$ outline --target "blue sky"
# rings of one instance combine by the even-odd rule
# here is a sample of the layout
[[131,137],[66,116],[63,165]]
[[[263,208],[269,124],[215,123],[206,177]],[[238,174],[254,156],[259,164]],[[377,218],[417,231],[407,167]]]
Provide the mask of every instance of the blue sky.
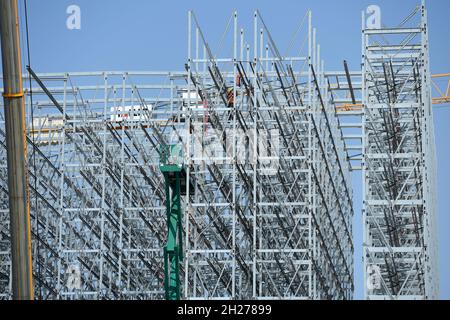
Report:
[[[318,38],[322,48],[322,55],[328,70],[342,70],[342,60],[346,59],[351,69],[358,69],[361,57],[361,11],[372,3],[381,6],[383,24],[395,25],[405,18],[420,0],[382,1],[349,0],[341,1],[332,0],[272,1],[268,0],[224,1],[191,0],[187,1],[161,0],[70,0],[28,0],[32,65],[36,72],[95,71],[112,70],[182,70],[187,56],[187,11],[193,8],[207,36],[213,42],[220,38],[231,12],[238,9],[239,21],[250,26],[253,10],[259,9],[280,49],[286,48],[297,25],[308,9],[313,10],[313,24],[318,28]],[[450,243],[450,218],[447,210],[450,206],[450,198],[447,194],[450,184],[450,147],[446,140],[449,133],[450,108],[435,108],[435,117],[438,166],[440,261],[441,281],[441,298],[450,300],[450,253],[446,246]],[[433,73],[450,72],[450,63],[449,59],[450,45],[448,38],[450,27],[448,16],[450,0],[428,0],[431,49],[431,64]],[[362,278],[361,245],[362,241],[360,175],[356,173],[354,177],[355,195],[355,218],[354,222],[355,246],[355,298],[362,298]],[[81,30],[67,30],[66,25],[66,7],[71,4],[80,5],[82,22]]]

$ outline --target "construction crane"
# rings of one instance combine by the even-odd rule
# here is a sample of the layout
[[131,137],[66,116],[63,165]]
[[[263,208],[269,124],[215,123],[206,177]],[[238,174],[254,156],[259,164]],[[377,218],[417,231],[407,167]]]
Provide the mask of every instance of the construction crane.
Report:
[[[432,104],[436,106],[440,105],[444,105],[450,103],[450,73],[445,73],[441,74],[433,74],[431,83],[435,92],[435,93],[432,99]],[[361,103],[357,103],[354,97],[353,90],[346,62],[344,62],[345,66],[345,70],[347,77],[349,86],[349,90],[352,97],[352,103],[343,104],[336,106],[336,111],[339,113],[343,113],[351,111],[361,111],[363,106]],[[445,82],[440,83],[436,80],[445,80]],[[446,85],[443,89],[442,85]]]
[[[434,88],[438,94],[438,96],[434,97],[433,98],[433,104],[436,105],[445,104],[450,103],[450,73],[446,73],[444,74],[436,74],[432,75],[432,82],[431,82]],[[441,89],[436,80],[439,79],[444,79],[448,81],[445,84],[445,89]]]
[[[165,288],[165,296],[166,300],[180,300],[180,264],[183,259],[182,232],[182,219],[181,196],[186,196],[186,185],[187,177],[185,168],[183,164],[183,155],[181,145],[177,144],[168,145],[163,143],[160,152],[160,169],[164,176],[165,184],[167,222],[167,241],[164,250]],[[190,194],[193,194],[193,186],[190,184]]]

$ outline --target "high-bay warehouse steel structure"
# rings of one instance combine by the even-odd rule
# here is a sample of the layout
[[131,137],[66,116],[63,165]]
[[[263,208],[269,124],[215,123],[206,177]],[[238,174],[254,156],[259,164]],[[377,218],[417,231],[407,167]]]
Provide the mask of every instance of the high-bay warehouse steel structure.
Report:
[[[305,16],[289,49],[297,55],[281,54],[259,12],[255,12],[252,31],[240,29],[236,12],[230,18],[221,42],[231,56],[219,57],[212,51],[194,13],[189,13],[187,59],[184,70],[177,72],[97,72],[46,74],[29,69],[24,78],[32,236],[33,277],[36,296],[45,299],[165,299],[165,272],[176,265],[182,299],[353,299],[354,284],[352,228],[364,228],[363,254],[365,299],[432,299],[438,297],[435,182],[436,176],[427,18],[422,4],[397,27],[367,28],[363,17],[362,70],[354,71],[327,71],[322,58],[310,11]],[[8,191],[4,112],[2,104],[1,120],[0,297],[8,300],[12,293]],[[184,179],[179,191],[181,208],[179,216],[172,216],[168,198],[177,196],[175,189],[166,188],[167,181],[160,169],[161,161],[183,167]],[[363,226],[353,226],[353,196],[351,177],[354,170],[363,170]],[[167,259],[168,234],[174,237],[176,260]],[[437,102],[448,103],[448,95]]]
[[[363,152],[364,156],[363,173],[364,201],[363,205],[364,237],[363,249],[366,272],[378,272],[382,275],[379,288],[366,287],[366,295],[370,298],[389,298],[397,296],[413,299],[434,298],[438,296],[436,201],[436,181],[434,127],[433,123],[428,34],[426,12],[423,8],[416,13],[421,19],[419,24],[409,26],[407,22],[399,29],[365,30],[363,36],[364,57],[363,64]],[[414,20],[414,14],[409,18]]]

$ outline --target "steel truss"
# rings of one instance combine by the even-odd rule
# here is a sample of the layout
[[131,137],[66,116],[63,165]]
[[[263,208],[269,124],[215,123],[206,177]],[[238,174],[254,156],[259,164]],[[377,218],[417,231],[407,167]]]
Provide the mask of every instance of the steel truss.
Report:
[[[189,114],[188,126],[194,125],[217,135],[223,152],[214,155],[208,154],[186,160],[194,173],[197,190],[195,196],[186,200],[187,214],[185,223],[187,250],[185,265],[185,297],[195,299],[209,298],[300,299],[351,299],[353,289],[353,273],[351,223],[353,213],[348,161],[345,156],[344,145],[320,55],[320,51],[311,22],[311,12],[306,16],[303,27],[306,44],[305,57],[282,57],[260,14],[255,12],[253,24],[253,47],[249,44],[244,30],[238,28],[237,13],[231,15],[229,23],[229,41],[234,57],[225,59],[216,58],[207,42],[195,16],[191,13],[189,27],[189,58],[187,68],[189,75],[189,91],[199,95],[202,102],[206,107],[208,120],[194,112]],[[279,150],[269,150],[266,134],[279,136]],[[248,161],[243,162],[238,160],[241,144],[250,155]],[[274,172],[265,168],[272,159],[277,162]],[[228,104],[229,94],[235,103]],[[222,38],[227,39],[227,31]]]
[[[164,247],[167,241],[166,192],[163,175],[159,169],[161,144],[181,146],[187,180],[181,201],[183,212],[183,262],[179,265],[182,299],[353,299],[353,264],[351,171],[362,169],[364,182],[364,270],[379,271],[381,289],[365,290],[367,298],[432,298],[437,296],[437,247],[435,243],[434,140],[431,106],[426,14],[423,7],[403,23],[409,24],[416,15],[424,14],[419,27],[375,30],[364,30],[364,71],[350,71],[326,72],[310,11],[306,14],[292,42],[301,48],[290,46],[282,56],[259,12],[255,12],[250,33],[239,27],[237,12],[231,15],[218,48],[211,48],[194,13],[189,12],[188,37],[188,59],[183,72],[96,72],[35,75],[30,69],[33,96],[26,90],[26,97],[34,268],[36,296],[47,299],[164,299]],[[3,109],[0,113],[0,189],[0,298],[11,299],[7,173]],[[388,43],[371,41],[378,35],[384,42],[391,32],[396,35]],[[407,40],[398,39],[398,34],[404,34]]]
[[[104,72],[100,73],[42,74],[33,79],[33,123],[30,118],[30,97],[27,89],[29,162],[33,234],[33,254],[36,295],[48,299],[86,299],[101,298],[162,299],[164,295],[163,247],[166,239],[164,195],[164,182],[158,168],[159,160],[158,142],[164,139],[163,130],[171,113],[177,114],[177,89],[186,83],[184,73],[157,72],[125,73]],[[9,264],[6,179],[2,179],[2,205],[1,292],[4,298],[9,298]],[[125,111],[118,108],[126,105],[139,107],[130,118],[119,122],[113,119]],[[6,153],[2,142],[2,160],[6,161]],[[2,175],[6,175],[6,162],[2,163]],[[0,135],[4,138],[4,130],[0,129]],[[77,275],[82,282],[77,284]]]
[[363,212],[364,232],[365,298],[370,299],[437,299],[438,293],[436,214],[436,166],[432,108],[427,15],[425,5],[420,6],[396,28],[368,29],[363,30],[363,148],[364,152],[363,169],[363,189],[364,197]]
[[[100,298],[160,299],[164,297],[163,249],[166,239],[165,224],[164,181],[159,169],[159,145],[179,143],[183,146],[189,189],[183,199],[184,213],[185,264],[179,269],[183,280],[182,295],[189,299],[239,298],[346,299],[352,298],[353,280],[351,226],[352,211],[349,166],[343,152],[344,146],[311,22],[311,12],[306,15],[302,25],[306,47],[304,57],[281,57],[259,13],[254,14],[253,49],[237,26],[237,13],[231,17],[233,58],[215,59],[194,16],[190,13],[189,57],[186,72],[96,73],[32,74],[33,104],[27,91],[28,142],[33,232],[34,273],[38,297],[67,299]],[[2,179],[1,269],[0,290],[3,298],[9,298],[9,241],[6,179]],[[218,137],[219,147],[229,146],[222,158],[198,150],[212,134]],[[268,148],[267,135],[278,136],[280,149]],[[2,176],[7,175],[4,142],[2,146]],[[238,149],[238,137],[242,134],[247,137],[247,147]],[[249,153],[245,161],[237,161],[237,152]],[[239,73],[241,86],[234,81]],[[233,105],[229,102],[232,87]]]

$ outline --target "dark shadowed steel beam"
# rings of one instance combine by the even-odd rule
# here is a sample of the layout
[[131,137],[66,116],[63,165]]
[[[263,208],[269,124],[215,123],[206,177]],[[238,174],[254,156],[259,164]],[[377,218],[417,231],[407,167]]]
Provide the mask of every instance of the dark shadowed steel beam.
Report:
[[349,89],[351,96],[353,105],[354,104],[356,104],[355,93],[354,95],[353,86],[351,80],[351,78],[347,62],[348,61],[344,60],[344,67],[347,80],[349,88]]

